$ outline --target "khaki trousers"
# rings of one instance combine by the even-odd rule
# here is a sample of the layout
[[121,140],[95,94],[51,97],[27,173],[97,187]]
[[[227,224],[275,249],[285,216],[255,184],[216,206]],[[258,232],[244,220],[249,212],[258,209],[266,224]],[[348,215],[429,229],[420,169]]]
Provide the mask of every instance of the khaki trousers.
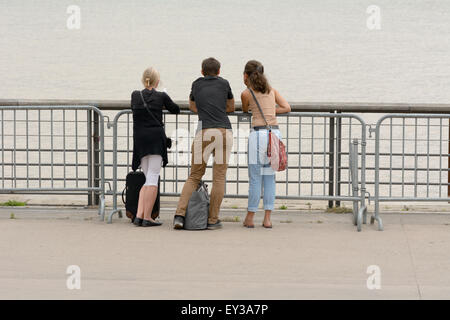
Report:
[[212,153],[214,158],[213,167],[213,183],[210,196],[210,203],[208,224],[213,224],[217,222],[220,208],[224,195],[227,169],[233,141],[231,130],[220,128],[204,129],[197,133],[192,145],[192,158],[190,174],[183,187],[176,211],[176,215],[185,216],[186,211],[189,200],[192,194],[197,188],[205,172],[208,161]]

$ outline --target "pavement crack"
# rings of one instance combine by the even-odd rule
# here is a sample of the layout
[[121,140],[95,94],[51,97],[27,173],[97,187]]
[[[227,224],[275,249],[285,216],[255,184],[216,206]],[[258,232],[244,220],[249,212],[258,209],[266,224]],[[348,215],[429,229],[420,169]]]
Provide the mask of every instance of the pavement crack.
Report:
[[400,217],[401,222],[401,226],[406,239],[410,259],[413,269],[414,278],[416,283],[417,290],[419,297],[420,301],[422,298],[420,287],[417,276],[416,270],[416,266],[414,260],[410,243],[408,235],[405,229],[405,227],[403,221],[403,217]]

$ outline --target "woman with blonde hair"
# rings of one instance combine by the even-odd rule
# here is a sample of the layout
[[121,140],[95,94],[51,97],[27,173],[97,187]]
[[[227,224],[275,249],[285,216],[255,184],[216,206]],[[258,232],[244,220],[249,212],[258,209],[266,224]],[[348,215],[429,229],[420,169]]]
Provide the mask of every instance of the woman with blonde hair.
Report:
[[255,60],[249,60],[245,66],[243,77],[247,89],[242,92],[241,97],[243,112],[252,112],[251,129],[248,141],[248,161],[249,181],[248,212],[244,222],[244,226],[250,228],[254,227],[253,219],[259,205],[262,191],[263,189],[263,201],[265,213],[263,224],[264,228],[272,228],[272,224],[270,219],[275,200],[275,172],[271,167],[267,156],[268,136],[268,127],[271,128],[272,133],[281,139],[281,136],[276,116],[276,114],[291,112],[290,104],[281,96],[279,92],[270,86],[264,73],[264,68],[262,64]]
[[170,112],[176,114],[180,112],[180,108],[165,92],[161,92],[156,90],[159,84],[160,78],[159,72],[154,68],[150,67],[145,70],[142,77],[142,82],[145,88],[141,91],[133,91],[131,98],[131,107],[133,115],[133,153],[132,168],[135,172],[140,166],[146,177],[145,185],[140,189],[137,214],[134,220],[135,225],[144,227],[157,226],[162,224],[151,219],[151,214],[156,198],[158,190],[158,182],[161,166],[165,167],[168,162],[167,153],[168,143],[163,124],[162,111],[164,107]]

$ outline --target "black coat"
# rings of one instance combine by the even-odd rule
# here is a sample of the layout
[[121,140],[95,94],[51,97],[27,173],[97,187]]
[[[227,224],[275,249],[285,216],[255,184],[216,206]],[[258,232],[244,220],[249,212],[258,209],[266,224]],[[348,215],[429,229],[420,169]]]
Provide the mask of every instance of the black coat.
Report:
[[[141,98],[139,91],[133,91],[131,98],[131,107],[133,115],[133,153],[132,168],[135,172],[140,166],[141,158],[147,155],[162,155],[164,168],[168,164],[167,149],[164,130],[148,112]],[[178,105],[171,100],[167,93],[154,90],[143,89],[143,96],[149,108],[154,116],[162,123],[162,111],[164,107],[170,112],[174,114],[180,113],[180,109]]]

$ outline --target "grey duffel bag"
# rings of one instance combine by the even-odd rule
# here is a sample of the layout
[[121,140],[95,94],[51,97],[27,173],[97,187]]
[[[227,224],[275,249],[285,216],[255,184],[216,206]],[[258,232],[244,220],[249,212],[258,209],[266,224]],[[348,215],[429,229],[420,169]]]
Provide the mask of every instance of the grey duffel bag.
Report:
[[184,229],[189,230],[200,230],[207,229],[208,218],[209,214],[209,207],[210,201],[207,186],[202,180],[197,189],[193,192],[188,204],[185,217],[184,225]]

